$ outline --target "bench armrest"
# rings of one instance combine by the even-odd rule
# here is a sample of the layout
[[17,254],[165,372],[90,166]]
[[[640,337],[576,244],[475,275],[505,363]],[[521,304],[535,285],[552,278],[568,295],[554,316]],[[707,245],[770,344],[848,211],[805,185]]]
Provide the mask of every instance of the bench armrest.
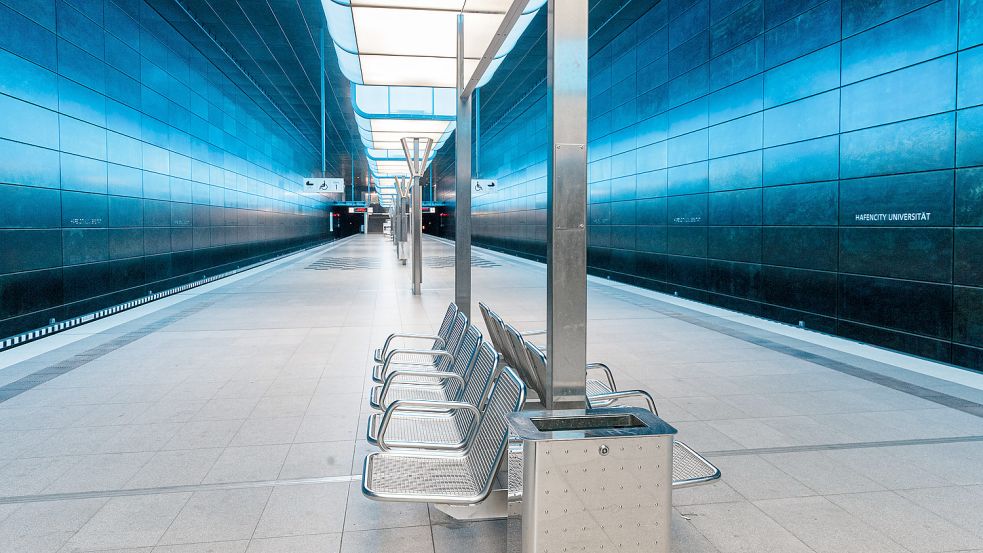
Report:
[[[378,401],[380,406],[385,406],[385,399],[391,386],[397,383],[397,379],[401,376],[432,378],[448,381],[456,381],[463,388],[465,384],[463,378],[458,374],[448,371],[420,371],[396,370],[387,376],[380,392]],[[410,385],[427,385],[432,383],[411,381],[409,382],[399,382],[399,384]]]
[[[453,361],[454,357],[450,352],[438,350],[395,349],[387,354],[384,361],[381,373],[384,379],[391,365],[396,362],[396,356],[405,355],[413,357],[429,357],[432,362],[436,362],[438,359],[445,358]],[[424,364],[422,363],[406,363],[409,364]]]
[[658,412],[654,400],[650,394],[643,390],[625,390],[621,391],[616,391],[588,396],[588,403],[591,404],[598,402],[612,402],[620,399],[633,398],[641,398],[645,400],[649,409],[653,414],[658,415]]
[[617,391],[616,384],[611,370],[608,366],[603,363],[589,363],[585,366],[587,371],[598,370],[604,372],[607,381],[610,389],[613,391]]
[[445,345],[444,339],[437,335],[431,335],[415,333],[393,333],[387,337],[381,349],[383,356],[387,354],[393,340],[398,339],[421,340],[433,340],[438,348],[443,348]]
[[[396,412],[404,409],[409,410],[415,410],[412,408],[427,409],[444,409],[450,411],[458,411],[462,410],[471,412],[476,421],[480,416],[480,411],[474,406],[466,402],[446,401],[402,400],[397,400],[386,408],[379,425],[377,440],[379,448],[383,451],[388,451],[392,449],[385,441],[385,435],[393,416]],[[414,444],[414,449],[447,451],[446,447],[432,447],[425,443]]]

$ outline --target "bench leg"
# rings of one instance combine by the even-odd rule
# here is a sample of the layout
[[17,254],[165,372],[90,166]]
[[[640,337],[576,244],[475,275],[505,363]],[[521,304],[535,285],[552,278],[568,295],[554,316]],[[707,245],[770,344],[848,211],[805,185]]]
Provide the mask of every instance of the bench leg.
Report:
[[433,504],[435,508],[458,521],[476,521],[502,519],[507,519],[507,489],[494,489],[486,499],[479,503],[472,505]]

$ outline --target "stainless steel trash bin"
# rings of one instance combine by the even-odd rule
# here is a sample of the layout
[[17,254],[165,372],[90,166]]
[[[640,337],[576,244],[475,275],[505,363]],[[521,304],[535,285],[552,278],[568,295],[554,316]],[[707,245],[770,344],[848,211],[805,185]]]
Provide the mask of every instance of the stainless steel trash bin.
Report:
[[670,551],[670,531],[673,436],[675,429],[647,410],[634,408],[609,408],[605,409],[519,412],[510,416],[509,494],[509,553],[639,552],[664,553]]

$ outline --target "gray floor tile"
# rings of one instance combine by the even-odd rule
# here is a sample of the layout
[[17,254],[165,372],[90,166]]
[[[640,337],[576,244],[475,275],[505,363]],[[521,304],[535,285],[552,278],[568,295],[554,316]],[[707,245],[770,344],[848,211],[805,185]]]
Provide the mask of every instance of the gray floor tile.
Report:
[[868,493],[830,496],[827,498],[848,512],[853,516],[884,533],[906,548],[917,553],[923,552],[954,551],[983,548],[983,539],[949,522],[894,492],[872,492]]
[[0,543],[4,551],[17,552],[36,552],[41,553],[57,551],[104,506],[106,499],[83,499],[33,503],[22,505],[6,517],[0,524]]
[[434,523],[432,530],[433,545],[435,553],[457,553],[465,551],[472,553],[506,553],[505,535],[506,529],[506,521],[483,521],[481,522],[466,522]]
[[19,459],[7,462],[0,470],[0,496],[9,496],[32,495],[40,492],[58,479],[81,460],[80,456],[69,456],[65,457],[52,457]]
[[822,497],[777,499],[753,502],[758,507],[818,553],[904,553],[906,549],[885,535],[859,520],[854,516]]
[[942,488],[929,488],[902,490],[896,492],[902,496],[939,516],[945,520],[975,534],[979,537],[983,537],[983,493],[970,487],[946,487]]
[[220,448],[205,449],[179,450],[157,452],[125,485],[126,488],[149,488],[200,484],[224,450]]
[[345,483],[326,483],[280,486],[275,488],[266,507],[255,533],[256,538],[332,533],[342,532],[344,525],[344,515],[349,485]]
[[723,482],[748,500],[816,496],[817,492],[770,463],[761,456],[751,455],[715,458],[714,462],[725,476]]
[[248,541],[229,541],[171,545],[161,545],[154,548],[152,553],[244,553],[249,543]]
[[338,553],[341,547],[342,535],[335,532],[335,534],[327,534],[296,536],[273,538],[258,538],[251,541],[246,553]]
[[809,451],[801,452],[762,455],[763,459],[780,469],[808,487],[822,495],[857,492],[885,490],[885,487],[844,465],[837,462],[825,452]]
[[247,419],[243,424],[231,442],[231,446],[248,446],[282,444],[291,444],[301,423],[301,417],[280,417],[273,418]]
[[328,442],[296,443],[292,444],[282,467],[279,478],[284,479],[305,478],[329,476],[339,476],[351,474],[354,445],[350,440],[340,442]]
[[431,553],[435,552],[430,526],[361,531],[355,531],[345,532],[342,542],[341,553]]
[[686,509],[689,513],[690,521],[708,541],[722,553],[809,553],[813,551],[793,535],[753,505],[746,503],[726,503],[690,506]]
[[103,454],[83,456],[58,478],[44,489],[44,493],[66,493],[90,491],[115,490],[121,488],[153,457],[153,453],[123,453],[119,454]]
[[683,517],[679,511],[674,510],[671,521],[671,525],[672,531],[671,535],[673,551],[689,553],[719,553],[719,550],[701,533],[691,521]]
[[197,421],[184,423],[171,440],[167,442],[163,449],[167,450],[227,447],[242,425],[244,421],[236,420],[227,420],[225,421]]
[[904,461],[899,458],[899,448],[893,447],[871,448],[845,450],[835,450],[824,452],[827,457],[857,473],[864,475],[869,479],[889,489],[900,489],[944,486],[953,484],[940,476],[930,468],[923,468],[909,461]]
[[155,545],[176,517],[191,495],[186,493],[166,494],[111,498],[65,545],[74,551],[147,547]]
[[169,544],[245,540],[251,538],[271,494],[271,488],[247,488],[239,489],[195,492],[162,537],[159,544]]
[[224,450],[204,479],[203,483],[243,482],[254,481],[273,480],[277,478],[289,450],[290,445],[269,445],[261,446],[229,447]]
[[231,398],[219,397],[210,399],[203,407],[194,414],[193,419],[197,421],[212,420],[239,420],[248,418],[253,411],[259,401],[257,397],[237,398]]

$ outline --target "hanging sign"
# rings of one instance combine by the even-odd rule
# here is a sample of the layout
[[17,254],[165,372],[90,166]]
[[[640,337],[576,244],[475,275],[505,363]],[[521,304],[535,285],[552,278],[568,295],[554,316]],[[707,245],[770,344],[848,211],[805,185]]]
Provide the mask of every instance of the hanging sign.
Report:
[[325,194],[344,193],[345,185],[343,178],[332,178],[308,177],[304,182],[305,192],[310,193],[320,193]]

